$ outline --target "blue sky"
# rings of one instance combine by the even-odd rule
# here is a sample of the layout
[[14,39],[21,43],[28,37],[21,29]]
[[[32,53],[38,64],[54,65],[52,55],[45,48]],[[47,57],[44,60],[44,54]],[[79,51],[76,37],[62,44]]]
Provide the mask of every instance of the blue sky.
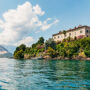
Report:
[[[31,43],[29,40],[28,46],[30,43],[30,45],[38,40],[39,37],[42,36],[46,39],[50,38],[51,36],[52,38],[52,34],[59,32],[60,30],[64,30],[64,29],[66,30],[70,28],[72,28],[79,25],[86,25],[90,26],[90,0],[0,0],[0,18],[1,22],[3,21],[5,25],[1,25],[3,24],[1,23],[0,22],[1,26],[4,26],[8,23],[4,20],[9,17],[10,18],[11,11],[10,13],[10,11],[11,9],[16,10],[16,7],[17,9],[18,5],[22,5],[21,6],[27,2],[31,4],[32,6],[33,7],[37,5],[37,3],[40,9],[41,7],[42,12],[38,13],[40,14],[34,14],[38,17],[39,21],[43,23],[42,26],[39,27],[35,27],[33,31],[33,29],[26,35],[24,34],[28,31],[27,30],[24,30],[20,31],[18,35],[22,37],[21,38],[19,37],[15,37],[12,39],[8,38],[8,40],[7,40],[8,42],[5,41],[7,38],[4,39],[0,44],[4,45],[11,53],[15,48],[14,43],[15,45],[17,41],[18,42],[21,43],[21,41],[29,39],[31,39]],[[1,35],[0,33],[1,37],[2,35],[4,36],[4,34],[3,35],[2,33],[2,32],[8,35],[7,37],[10,36],[11,33],[6,33],[9,32],[11,31],[9,30],[7,31],[5,27],[4,30],[5,28],[4,32],[2,28],[0,28],[0,31]],[[45,27],[49,25],[51,26],[44,30],[38,30],[43,26]],[[15,40],[13,39],[17,38],[16,42],[11,42],[9,41],[11,40]],[[5,13],[6,11],[8,14],[7,16]],[[46,22],[47,20],[47,23],[45,24],[42,22]],[[31,29],[31,27],[29,27],[28,30]],[[13,21],[12,22],[10,19],[11,23],[9,23],[10,25]],[[13,20],[14,17],[11,17],[12,19]],[[22,26],[20,22],[21,28]],[[27,39],[24,37],[28,37]],[[30,12],[28,15],[30,14],[31,16]],[[5,18],[2,17],[5,16]],[[30,18],[29,18],[30,20],[32,19]],[[57,23],[54,22],[57,21]],[[10,27],[9,27],[10,29],[12,28]],[[20,35],[23,34],[22,36]],[[4,41],[6,42],[5,44]],[[18,27],[20,27],[19,25]],[[33,41],[32,39],[33,37]],[[48,20],[49,19],[51,20]]]

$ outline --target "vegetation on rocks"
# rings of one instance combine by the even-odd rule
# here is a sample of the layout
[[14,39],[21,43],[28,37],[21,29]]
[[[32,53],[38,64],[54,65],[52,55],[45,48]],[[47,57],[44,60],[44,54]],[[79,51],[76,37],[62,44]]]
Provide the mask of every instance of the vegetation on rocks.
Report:
[[44,56],[42,57],[48,56],[52,58],[59,58],[57,57],[66,58],[74,58],[79,57],[86,58],[86,57],[90,58],[90,37],[86,37],[81,39],[78,39],[74,38],[76,39],[71,39],[70,37],[66,39],[65,39],[61,42],[57,42],[57,43],[53,41],[53,39],[46,40],[46,42],[44,42],[44,38],[42,37],[40,37],[38,41],[35,43],[31,45],[33,46],[29,47],[25,47],[27,46],[23,44],[16,48],[15,52],[14,53],[14,58],[18,59],[21,58],[26,58],[26,59],[28,58],[40,56]]

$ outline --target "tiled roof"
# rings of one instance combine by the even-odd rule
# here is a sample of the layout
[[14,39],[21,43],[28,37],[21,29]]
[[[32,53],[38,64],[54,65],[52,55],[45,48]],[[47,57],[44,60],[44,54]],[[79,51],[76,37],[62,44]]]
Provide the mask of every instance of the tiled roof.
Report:
[[[76,30],[84,27],[89,27],[85,25],[83,26],[79,25],[78,27],[74,27],[73,29],[70,29],[65,32],[69,32],[74,31]],[[58,33],[52,35],[54,36],[58,35],[63,34],[63,30],[61,33],[61,31]]]

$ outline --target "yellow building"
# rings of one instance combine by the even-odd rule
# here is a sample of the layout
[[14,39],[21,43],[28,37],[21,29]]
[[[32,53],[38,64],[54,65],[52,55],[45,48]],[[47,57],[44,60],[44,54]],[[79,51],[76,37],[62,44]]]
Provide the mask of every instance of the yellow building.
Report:
[[57,41],[62,41],[62,40],[67,38],[70,37],[74,39],[76,36],[77,40],[78,38],[89,37],[90,35],[90,27],[88,26],[80,26],[82,25],[79,26],[72,29],[66,30],[68,31],[61,32],[54,34],[53,33],[52,39],[53,37],[54,41],[59,42]]

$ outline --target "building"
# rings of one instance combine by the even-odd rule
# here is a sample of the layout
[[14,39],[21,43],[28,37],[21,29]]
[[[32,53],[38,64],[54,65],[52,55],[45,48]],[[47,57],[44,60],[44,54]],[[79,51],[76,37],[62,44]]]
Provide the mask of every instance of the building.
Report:
[[53,37],[54,41],[59,42],[57,41],[62,41],[62,40],[67,38],[70,37],[74,39],[75,37],[78,38],[89,37],[90,35],[90,27],[88,26],[83,26],[79,25],[79,26],[72,29],[70,29],[66,31],[60,32],[56,34],[53,34],[52,39]]

